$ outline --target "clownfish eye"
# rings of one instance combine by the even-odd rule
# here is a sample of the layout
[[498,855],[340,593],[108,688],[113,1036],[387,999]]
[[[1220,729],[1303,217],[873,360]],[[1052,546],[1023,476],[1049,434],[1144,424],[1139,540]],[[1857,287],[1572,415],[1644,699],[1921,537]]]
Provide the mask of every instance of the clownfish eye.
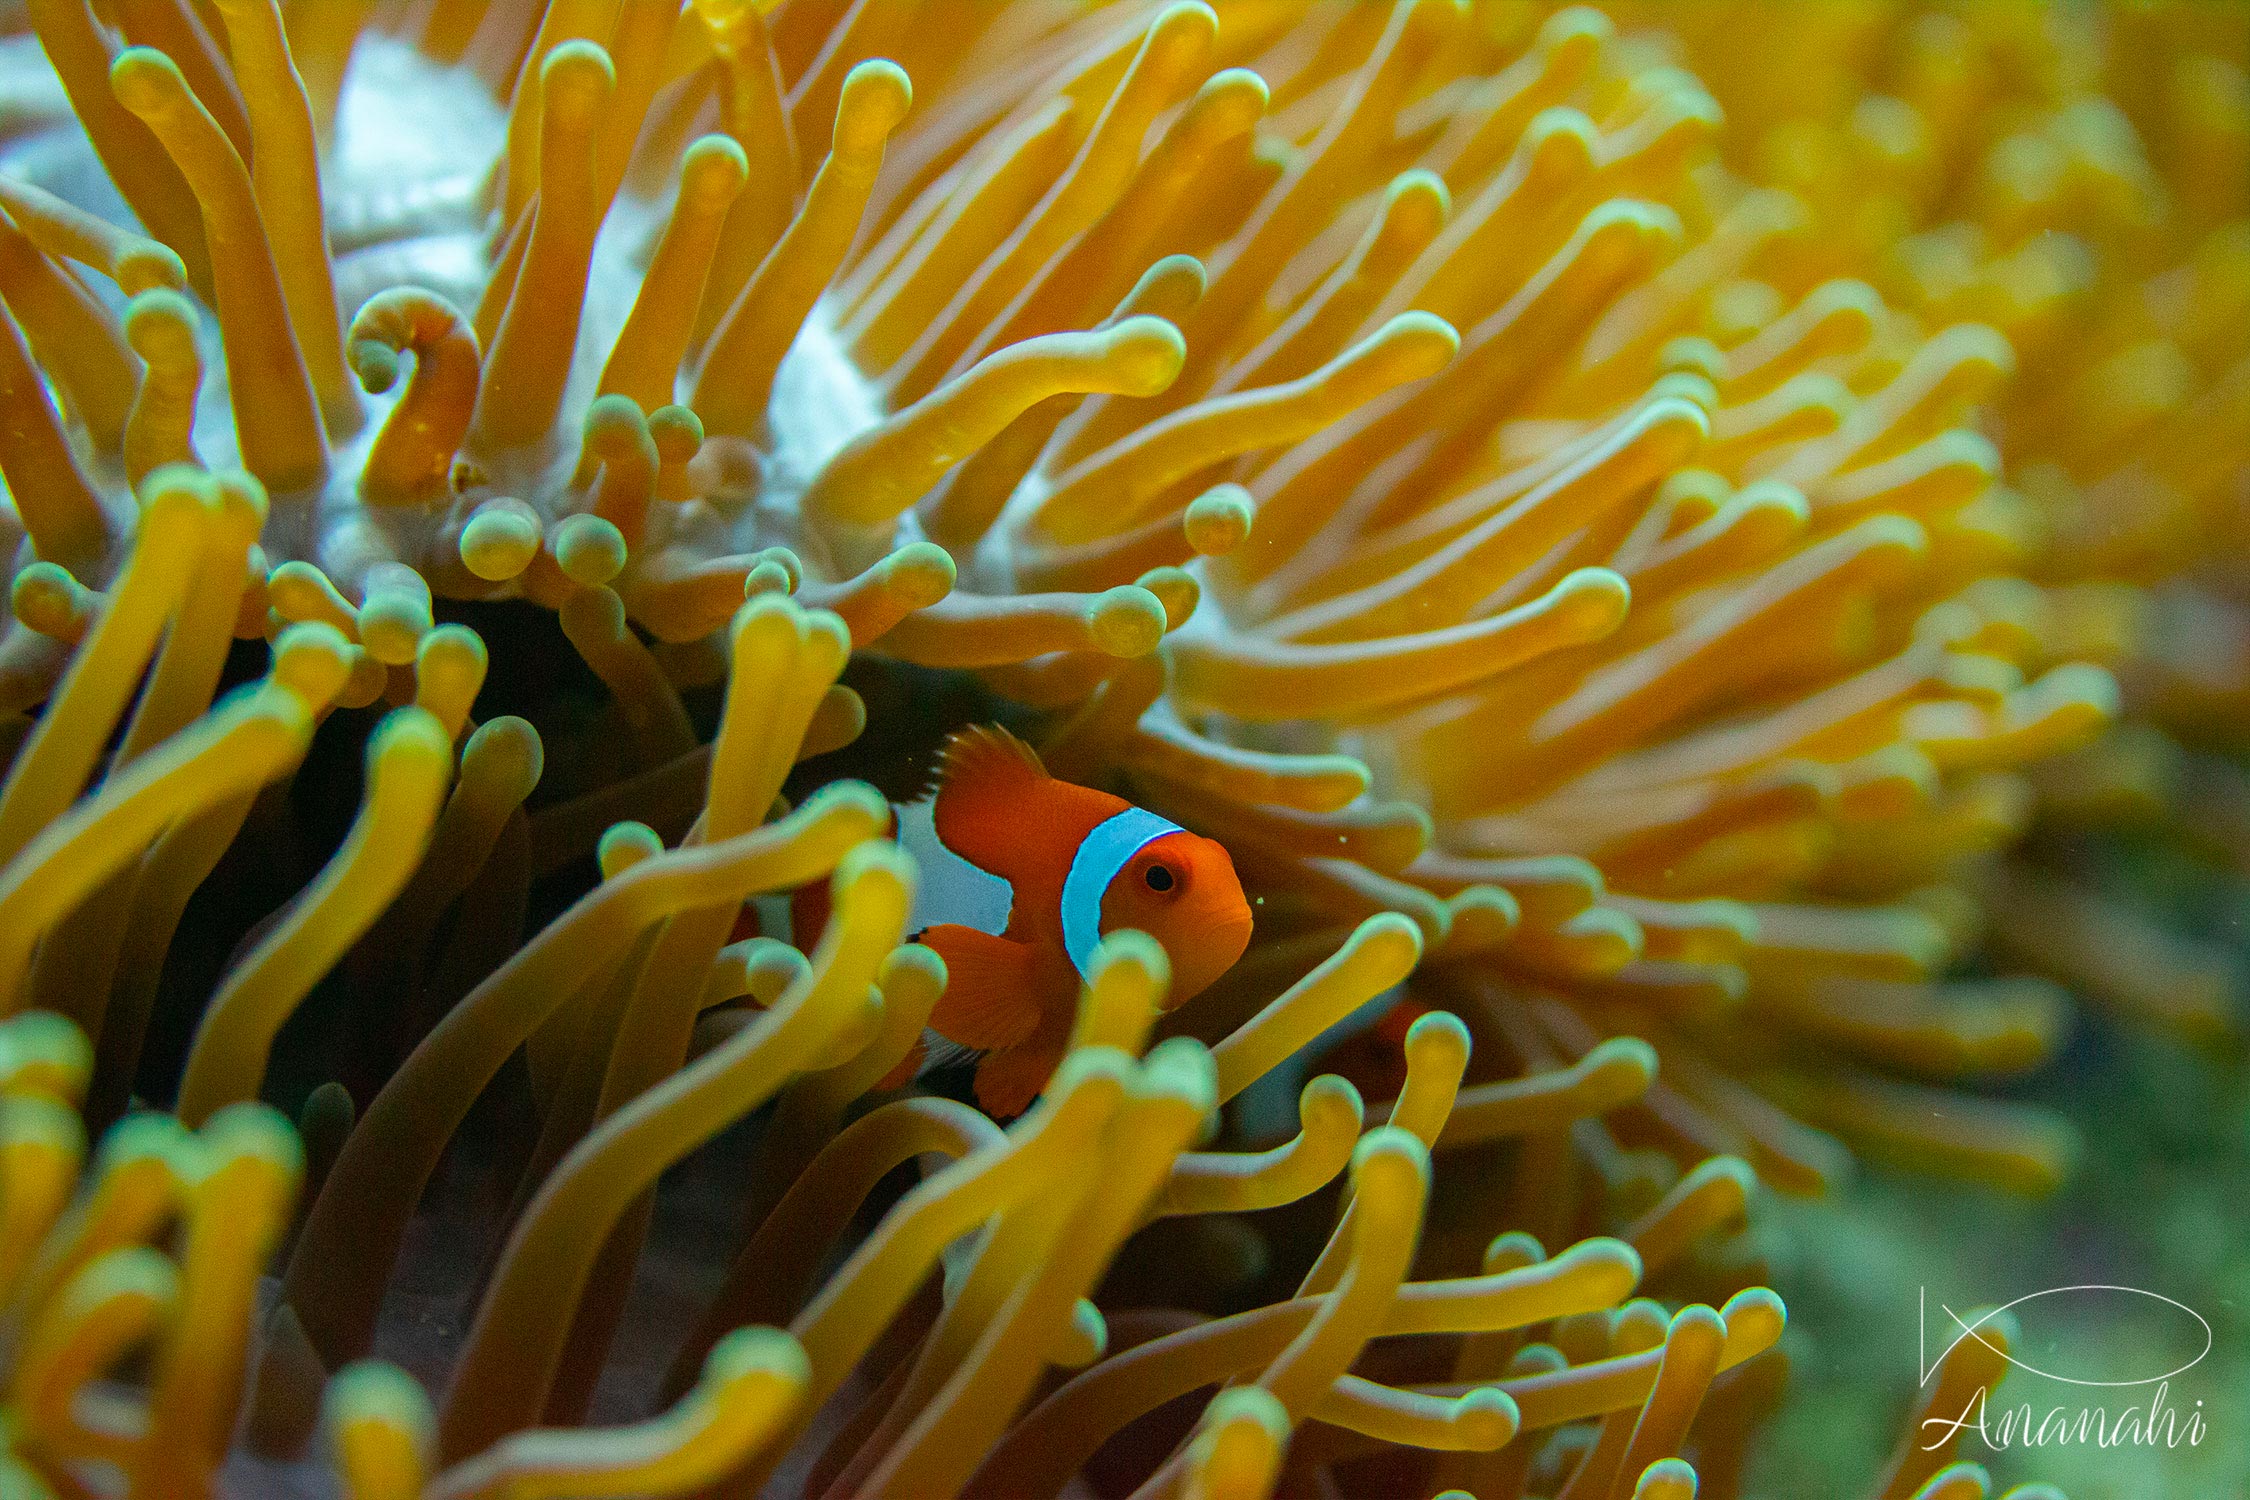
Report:
[[1144,881],[1150,890],[1160,893],[1165,893],[1173,890],[1177,882],[1173,871],[1162,863],[1151,863],[1144,872]]

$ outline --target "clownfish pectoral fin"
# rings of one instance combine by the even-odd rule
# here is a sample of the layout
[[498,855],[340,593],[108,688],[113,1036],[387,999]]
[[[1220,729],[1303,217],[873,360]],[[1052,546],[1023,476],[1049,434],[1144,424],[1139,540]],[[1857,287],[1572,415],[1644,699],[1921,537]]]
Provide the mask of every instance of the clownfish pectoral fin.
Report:
[[972,726],[952,733],[941,752],[937,795],[931,812],[938,839],[953,853],[990,873],[1002,874],[1021,864],[1029,799],[1051,780],[1033,749],[999,726]]
[[1023,943],[956,924],[940,924],[927,929],[918,940],[938,953],[947,966],[947,983],[929,1018],[929,1027],[947,1040],[984,1052],[1015,1047],[1030,1037],[1040,1021],[1041,1011],[1035,987],[1032,949]]
[[1058,1049],[1041,1046],[1020,1046],[988,1057],[979,1065],[973,1082],[978,1104],[990,1114],[1003,1120],[1023,1113],[1046,1086],[1061,1058]]

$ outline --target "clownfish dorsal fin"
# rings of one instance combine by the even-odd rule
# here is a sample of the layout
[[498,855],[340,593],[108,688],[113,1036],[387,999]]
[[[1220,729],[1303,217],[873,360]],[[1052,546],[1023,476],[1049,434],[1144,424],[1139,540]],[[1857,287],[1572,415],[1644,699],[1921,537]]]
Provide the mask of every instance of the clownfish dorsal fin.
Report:
[[1049,780],[1049,775],[1035,750],[1000,724],[966,726],[950,733],[939,752],[939,786],[956,784],[965,779],[973,781],[986,777],[1024,777]]
[[940,751],[933,823],[940,841],[955,854],[993,874],[1008,877],[1013,864],[1010,854],[1021,849],[1027,811],[1040,788],[1053,783],[1034,750],[1003,727],[968,726],[951,734]]

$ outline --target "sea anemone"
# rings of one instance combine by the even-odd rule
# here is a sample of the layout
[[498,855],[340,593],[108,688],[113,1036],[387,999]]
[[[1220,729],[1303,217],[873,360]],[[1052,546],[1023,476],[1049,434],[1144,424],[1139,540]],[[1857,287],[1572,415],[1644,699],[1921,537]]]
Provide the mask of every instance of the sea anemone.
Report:
[[2149,839],[2132,859],[2088,830],[2160,835],[2160,858],[2246,871],[2240,754],[2250,722],[2250,607],[2242,588],[2250,462],[2250,18],[2239,7],[2157,2],[2133,7],[1976,5],[1821,6],[1746,29],[1735,6],[1692,6],[1672,14],[1679,57],[1711,81],[1732,114],[1731,154],[1794,192],[1823,227],[1807,253],[1865,276],[1924,317],[1983,316],[2010,338],[2023,373],[1997,394],[1988,423],[2026,519],[2023,572],[2046,586],[2034,622],[2042,661],[2073,655],[2111,668],[2123,688],[2123,718],[2111,732],[2031,775],[2024,813],[2038,830],[2023,856],[1988,872],[1985,893],[1996,951],[2122,1014],[2209,1043],[2240,1035],[2243,975],[2223,943],[2177,926],[2197,903],[2130,892],[2117,871],[2148,862]]
[[[1643,1265],[1629,1244],[1591,1239],[1551,1259],[1520,1231],[1494,1241],[1480,1277],[1406,1281],[1429,1180],[1427,1148],[1409,1127],[1314,1129],[1280,1160],[1184,1150],[1221,1086],[1278,1044],[1246,1027],[1233,1054],[1166,1042],[1133,1062],[1162,966],[1132,934],[1105,947],[1073,1050],[1046,1102],[1009,1133],[947,1099],[898,1099],[872,1110],[820,1152],[759,1234],[761,1299],[792,1302],[869,1185],[917,1152],[954,1158],[903,1198],[784,1331],[749,1325],[717,1340],[690,1387],[661,1416],[623,1429],[515,1430],[482,1449],[473,1442],[537,1396],[520,1369],[463,1370],[442,1411],[395,1365],[360,1360],[324,1382],[321,1455],[350,1499],[689,1493],[715,1480],[755,1487],[903,1309],[954,1238],[987,1224],[916,1351],[826,1445],[810,1477],[849,1494],[1051,1494],[1123,1424],[1228,1376],[1256,1379],[1220,1391],[1149,1492],[1268,1494],[1300,1422],[1320,1462],[1345,1462],[1387,1444],[1494,1455],[1472,1476],[1487,1495],[1565,1480],[1563,1492],[1673,1500],[1698,1494],[1698,1471],[1676,1455],[1708,1395],[1703,1471],[1730,1489],[1746,1425],[1775,1383],[1713,1380],[1758,1358],[1782,1330],[1779,1299],[1759,1288],[1714,1309],[1625,1299]],[[304,1156],[287,1121],[262,1103],[229,1104],[192,1131],[170,1114],[139,1113],[112,1126],[84,1178],[79,1101],[94,1059],[81,1033],[51,1013],[26,1012],[0,1024],[0,1151],[10,1186],[0,1278],[9,1309],[9,1482],[24,1494],[103,1493],[106,1476],[136,1496],[210,1494],[246,1391],[260,1265],[288,1229]],[[1352,1203],[1330,1246],[1344,1250],[1328,1289],[1214,1321],[1176,1311],[1136,1321],[1131,1346],[1103,1359],[1109,1326],[1086,1299],[1117,1239],[1148,1217],[1270,1205],[1336,1172],[1336,1146],[1348,1149]],[[1979,1465],[1953,1461],[1959,1429],[1928,1435],[2003,1377],[2011,1328],[2003,1313],[1947,1353],[1876,1493],[1917,1500],[1983,1500],[1990,1483]],[[825,946],[803,998],[874,950],[855,940],[897,928],[910,875],[896,852],[869,846],[837,878],[844,939]],[[1506,1358],[1504,1378],[1397,1389],[1347,1373],[1370,1338],[1465,1333]],[[784,1042],[785,1022],[718,1068],[683,1071],[665,1109],[628,1109],[616,1119],[676,1126]],[[943,975],[901,947],[862,1006],[829,1008],[863,1024],[897,1000],[926,1006]],[[511,1264],[537,1240],[537,1208],[516,1231],[476,1330],[559,1291]],[[594,1151],[574,1154],[538,1204],[599,1191]],[[1046,1367],[1096,1364],[1010,1423]],[[599,1237],[545,1248],[550,1274],[598,1255]],[[1459,1040],[1459,1026],[1423,1025],[1417,1064]],[[283,1485],[284,1472],[237,1458],[234,1481]],[[1287,1031],[1303,1020],[1277,1002],[1262,1027]],[[1554,1327],[1556,1343],[1522,1344],[1522,1329]],[[1369,937],[1411,947],[1404,923]],[[643,1177],[605,1194],[620,1203]]]
[[[588,0],[375,6],[254,0],[29,0],[0,160],[0,462],[17,528],[0,694],[15,730],[0,808],[0,997],[46,1052],[13,1282],[15,1451],[39,1483],[201,1494],[226,1462],[238,1404],[253,1448],[286,1455],[325,1417],[335,1466],[355,1495],[432,1494],[779,1492],[1262,1494],[1282,1480],[1660,1497],[1728,1491],[1782,1320],[1738,1222],[1757,1179],[1815,1189],[1853,1143],[2025,1187],[2051,1183],[2068,1151],[2051,1124],[1915,1081],[2026,1066],[2054,1039],[2061,1001],[2036,981],[1933,979],[1975,928],[1958,872],[2018,827],[2022,764],[2087,738],[2111,711],[2109,675],[2056,649],[1995,450],[1966,424],[2012,358],[1999,331],[1886,300],[1813,254],[1803,204],[1711,158],[1720,116],[1704,87],[1594,12],[1431,0],[1080,5]],[[959,706],[1022,723],[1058,775],[1111,785],[1227,844],[1259,904],[1259,946],[1152,1046],[1163,951],[1113,934],[1046,1097],[1007,1128],[932,1092],[878,1089],[918,1040],[946,976],[905,934],[915,876],[875,788]],[[1336,1073],[1302,1083],[1295,1131],[1266,1151],[1230,1101],[1404,983],[1373,1109]],[[657,1179],[753,1115],[720,1208],[667,1225]],[[742,930],[745,900],[833,879],[834,919],[810,951]],[[1985,1478],[1909,1438],[1883,1495],[1983,1495]],[[309,1206],[290,1218],[296,1146],[260,1096],[298,1095]],[[105,1144],[74,1203],[79,1096]],[[1423,1234],[1434,1149],[1465,1150]],[[574,1424],[663,1400],[664,1415],[618,1430]],[[668,1289],[656,1318],[627,1320],[634,1287]],[[257,1268],[281,1246],[280,1285],[254,1309]],[[463,1248],[479,1205],[505,1237]]]

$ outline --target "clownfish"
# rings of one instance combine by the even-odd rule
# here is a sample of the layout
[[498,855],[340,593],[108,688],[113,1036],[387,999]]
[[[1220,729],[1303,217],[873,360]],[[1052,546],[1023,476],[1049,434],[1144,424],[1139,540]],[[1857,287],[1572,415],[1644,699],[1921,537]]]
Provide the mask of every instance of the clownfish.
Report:
[[[938,842],[951,854],[1006,884],[1007,916],[997,933],[955,921],[926,926],[914,938],[944,959],[948,980],[928,1028],[956,1046],[983,1054],[973,1079],[977,1101],[1000,1118],[1022,1113],[1043,1088],[1066,1049],[1095,950],[1104,933],[1129,927],[1147,933],[1164,947],[1172,970],[1167,1009],[1198,995],[1241,957],[1251,936],[1252,913],[1225,847],[1109,793],[1053,778],[1030,747],[996,726],[963,728],[950,736],[940,753],[938,787],[929,815]],[[908,1077],[922,1062],[920,1047],[901,1068]]]

